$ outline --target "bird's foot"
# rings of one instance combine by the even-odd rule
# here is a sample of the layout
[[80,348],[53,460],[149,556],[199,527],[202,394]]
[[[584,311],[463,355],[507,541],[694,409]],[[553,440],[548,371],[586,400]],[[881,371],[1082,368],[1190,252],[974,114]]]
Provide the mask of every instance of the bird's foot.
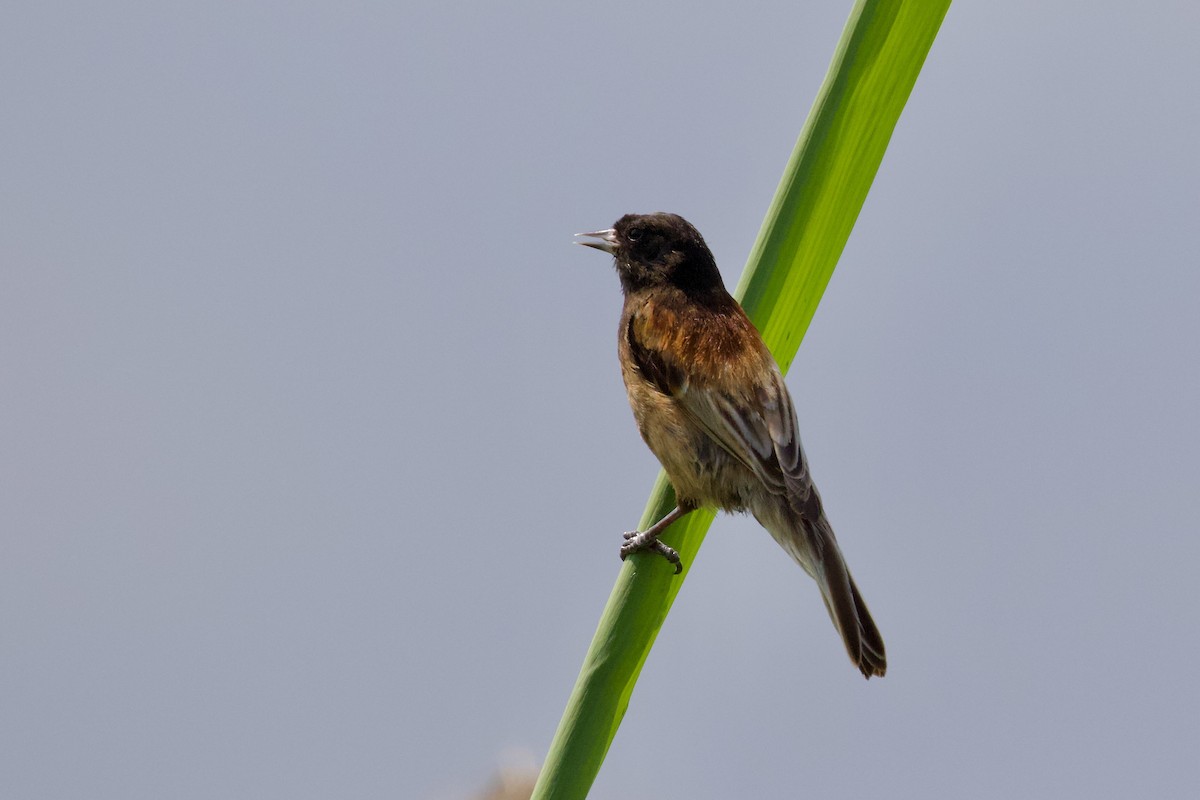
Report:
[[630,531],[623,534],[625,542],[620,549],[620,556],[623,561],[632,553],[644,551],[650,551],[658,553],[675,566],[675,574],[679,574],[682,570],[682,564],[678,552],[664,543],[658,540],[656,536],[647,532]]

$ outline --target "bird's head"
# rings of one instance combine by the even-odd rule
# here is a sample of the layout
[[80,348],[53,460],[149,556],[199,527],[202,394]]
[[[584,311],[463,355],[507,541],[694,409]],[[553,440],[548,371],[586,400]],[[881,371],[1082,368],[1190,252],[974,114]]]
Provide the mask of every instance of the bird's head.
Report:
[[679,215],[662,212],[649,214],[628,214],[620,218],[611,229],[577,235],[589,239],[576,242],[612,254],[624,291],[628,293],[640,289],[666,285],[674,286],[690,293],[711,291],[715,287],[724,288],[713,257],[697,229]]

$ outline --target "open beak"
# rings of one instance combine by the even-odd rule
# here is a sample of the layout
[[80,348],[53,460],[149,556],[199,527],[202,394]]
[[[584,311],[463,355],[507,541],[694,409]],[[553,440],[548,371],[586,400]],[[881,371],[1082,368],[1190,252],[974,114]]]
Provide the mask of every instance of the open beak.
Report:
[[600,231],[576,234],[577,237],[591,237],[599,241],[576,241],[575,243],[581,245],[595,248],[603,251],[607,253],[615,255],[618,246],[615,229],[605,229]]

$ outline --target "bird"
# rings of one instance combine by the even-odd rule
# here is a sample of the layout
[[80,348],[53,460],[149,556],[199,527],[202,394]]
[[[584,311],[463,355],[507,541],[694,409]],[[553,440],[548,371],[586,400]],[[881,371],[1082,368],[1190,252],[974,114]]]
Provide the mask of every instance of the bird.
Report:
[[831,620],[841,636],[850,659],[867,678],[886,674],[885,643],[850,573],[823,506],[801,444],[795,408],[778,365],[742,307],[726,290],[713,256],[697,228],[676,213],[625,214],[610,229],[578,234],[576,242],[612,255],[624,298],[618,331],[618,358],[631,409],[643,440],[662,465],[676,493],[677,507],[644,531],[627,532],[619,553],[622,559],[641,550],[660,554],[681,571],[679,554],[658,538],[671,524],[696,508],[713,507],[733,513],[748,511],[817,583]]

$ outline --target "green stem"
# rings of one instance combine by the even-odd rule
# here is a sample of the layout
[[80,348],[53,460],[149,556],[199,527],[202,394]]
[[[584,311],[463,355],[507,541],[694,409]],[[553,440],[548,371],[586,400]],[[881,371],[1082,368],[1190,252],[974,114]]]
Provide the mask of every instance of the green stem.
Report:
[[[791,157],[735,293],[784,370],[790,365],[858,216],[896,124],[948,8],[950,0],[859,0],[851,13],[828,72]],[[670,564],[654,553],[633,555],[624,563],[596,631],[532,796],[533,800],[574,800],[586,797],[626,711],[637,677],[715,515],[709,510],[696,510],[671,526],[663,539],[679,551],[685,570],[676,577]],[[660,472],[639,527],[640,531],[674,508],[674,492]]]

